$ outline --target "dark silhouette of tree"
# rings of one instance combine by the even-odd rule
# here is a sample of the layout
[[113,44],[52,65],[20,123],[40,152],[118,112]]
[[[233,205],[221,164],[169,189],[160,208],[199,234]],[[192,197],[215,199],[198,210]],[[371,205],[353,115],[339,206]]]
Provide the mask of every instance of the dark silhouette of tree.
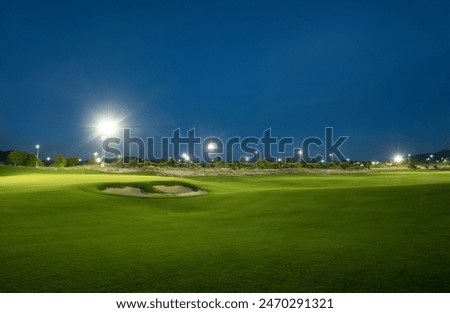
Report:
[[79,163],[79,158],[74,156],[67,158],[66,163],[66,165],[64,166],[70,167],[77,166]]
[[58,167],[62,167],[66,166],[67,161],[62,155],[58,155],[55,157],[54,166]]
[[7,162],[12,165],[15,166],[23,166],[25,163],[27,156],[28,155],[24,152],[17,150],[15,150],[8,154],[7,158]]

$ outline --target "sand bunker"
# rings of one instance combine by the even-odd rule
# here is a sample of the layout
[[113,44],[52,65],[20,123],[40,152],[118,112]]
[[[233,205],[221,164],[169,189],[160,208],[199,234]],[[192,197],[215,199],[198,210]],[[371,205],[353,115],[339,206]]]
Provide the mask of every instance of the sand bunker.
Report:
[[173,196],[196,196],[206,194],[206,191],[195,189],[189,187],[178,185],[171,186],[161,185],[156,185],[155,188],[163,193],[149,193],[144,190],[140,188],[133,187],[115,188],[106,188],[103,192],[115,194],[119,194],[123,195],[143,197],[150,197]]
[[155,185],[154,187],[160,191],[164,193],[170,194],[173,195],[182,195],[194,193],[198,193],[199,191],[200,190],[195,190],[191,188],[185,186],[177,185],[172,186],[160,185]]
[[108,188],[104,190],[103,191],[103,192],[117,194],[128,195],[144,197],[151,195],[142,189],[133,187],[125,187],[123,188]]

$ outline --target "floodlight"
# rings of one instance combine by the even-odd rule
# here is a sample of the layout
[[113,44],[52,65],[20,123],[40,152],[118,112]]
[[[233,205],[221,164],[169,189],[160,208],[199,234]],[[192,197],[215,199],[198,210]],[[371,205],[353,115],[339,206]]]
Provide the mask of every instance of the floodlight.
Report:
[[393,159],[395,161],[393,162],[400,163],[403,161],[403,157],[400,155],[395,155]]
[[99,163],[103,160],[101,158],[97,157],[96,159],[96,163]]
[[217,148],[217,144],[213,142],[212,142],[208,144],[207,148],[210,152],[212,150],[216,150]]
[[104,136],[111,136],[115,134],[119,128],[119,124],[118,121],[111,118],[105,118],[101,120],[100,120],[97,125],[97,131],[99,135]]

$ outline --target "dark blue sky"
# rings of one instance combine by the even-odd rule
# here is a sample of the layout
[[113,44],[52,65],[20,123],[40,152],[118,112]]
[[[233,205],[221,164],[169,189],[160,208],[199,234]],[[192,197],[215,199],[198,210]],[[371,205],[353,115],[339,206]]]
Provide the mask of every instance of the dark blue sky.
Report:
[[0,151],[14,148],[32,151],[36,142],[41,144],[43,154],[52,156],[56,153],[88,156],[99,144],[87,141],[96,116],[108,109],[128,116],[124,123],[137,136],[166,136],[178,126],[184,131],[194,127],[201,136],[261,136],[264,129],[272,127],[274,135],[295,137],[300,140],[308,136],[323,136],[325,126],[335,127],[335,134],[351,136],[344,150],[350,158],[388,158],[395,152],[414,153],[450,148],[450,2],[446,1],[329,1],[26,1],[2,1],[0,12]]

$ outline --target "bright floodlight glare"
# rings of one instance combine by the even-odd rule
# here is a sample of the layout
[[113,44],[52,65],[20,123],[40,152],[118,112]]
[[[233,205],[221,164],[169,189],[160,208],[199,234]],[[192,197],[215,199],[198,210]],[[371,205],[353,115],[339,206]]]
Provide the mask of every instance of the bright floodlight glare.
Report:
[[40,149],[40,145],[38,144],[34,147],[36,147],[36,149]]
[[394,162],[399,163],[401,163],[403,161],[403,157],[400,155],[395,155],[394,158]]
[[99,135],[104,136],[111,136],[115,134],[119,128],[118,123],[116,120],[110,118],[106,118],[104,119],[99,121],[98,125],[97,126],[97,131]]
[[182,156],[182,158],[187,158],[187,154],[185,153],[183,153]]
[[97,157],[99,158],[96,158],[96,162],[99,163],[101,162],[101,158]]
[[46,160],[49,161],[52,159],[49,157],[47,157]]
[[98,156],[98,152],[94,152],[94,157],[97,157]]
[[212,150],[216,150],[217,148],[217,144],[213,142],[211,143],[209,143],[207,147],[207,149],[211,151]]
[[189,159],[191,158],[187,155],[183,158],[187,161],[191,160]]

